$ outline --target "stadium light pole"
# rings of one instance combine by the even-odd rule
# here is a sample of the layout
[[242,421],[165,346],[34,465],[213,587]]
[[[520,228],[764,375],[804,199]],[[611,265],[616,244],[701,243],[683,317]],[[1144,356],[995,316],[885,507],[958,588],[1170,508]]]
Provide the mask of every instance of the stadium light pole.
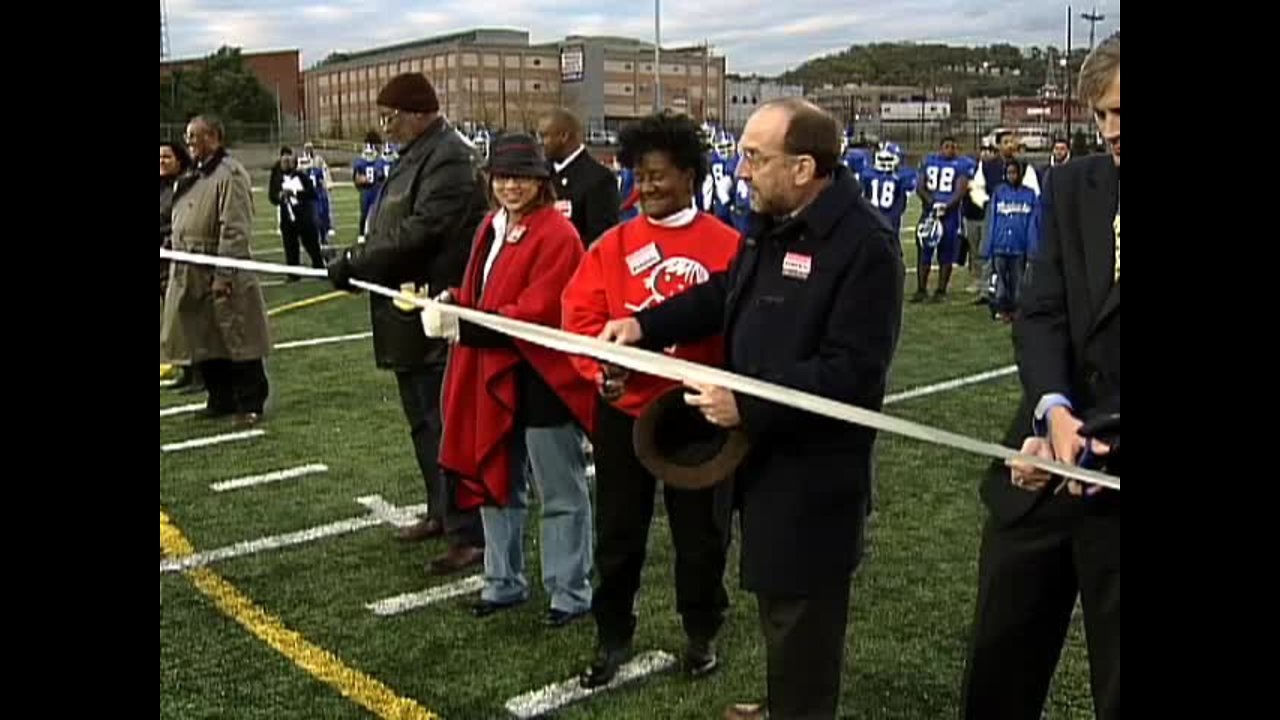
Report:
[[1105,14],[1099,14],[1095,5],[1091,13],[1082,13],[1081,18],[1090,22],[1090,35],[1089,46],[1091,52],[1094,48],[1096,24],[1106,19]]
[[662,95],[661,90],[660,67],[660,0],[655,0],[654,5],[654,25],[655,29],[654,44],[654,112],[661,112],[662,108]]
[[1072,33],[1073,19],[1072,8],[1068,4],[1067,13],[1067,21],[1066,52],[1061,63],[1064,70],[1065,82],[1065,90],[1063,102],[1066,136],[1069,148],[1072,136],[1071,125],[1071,85],[1071,74],[1070,57],[1072,49]]

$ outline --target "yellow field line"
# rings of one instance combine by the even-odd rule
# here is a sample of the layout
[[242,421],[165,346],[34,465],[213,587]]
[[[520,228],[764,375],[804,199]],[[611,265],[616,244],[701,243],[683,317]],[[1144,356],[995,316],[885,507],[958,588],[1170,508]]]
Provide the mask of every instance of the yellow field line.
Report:
[[[439,716],[425,709],[414,700],[400,696],[379,681],[347,665],[328,651],[310,642],[297,632],[286,627],[281,620],[265,611],[223,578],[207,568],[198,568],[184,573],[198,590],[210,599],[225,614],[308,673],[333,687],[344,696],[382,718],[389,720],[440,720]],[[194,554],[194,548],[162,509],[160,515],[160,548],[171,558]]]
[[271,317],[291,310],[298,309],[322,303],[331,300],[346,296],[354,296],[344,291],[334,291],[331,292],[290,303],[271,309],[267,311],[267,316]]

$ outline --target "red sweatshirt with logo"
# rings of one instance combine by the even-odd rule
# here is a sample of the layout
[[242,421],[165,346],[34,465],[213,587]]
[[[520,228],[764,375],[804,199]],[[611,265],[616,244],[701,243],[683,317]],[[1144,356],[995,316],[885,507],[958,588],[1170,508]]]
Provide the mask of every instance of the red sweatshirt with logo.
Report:
[[[692,222],[682,227],[662,227],[641,216],[611,228],[590,247],[565,289],[562,298],[562,326],[569,332],[595,337],[609,320],[629,317],[708,280],[712,273],[726,270],[739,249],[739,232],[710,215],[700,211]],[[635,418],[651,401],[678,383],[667,379],[634,373],[627,380],[624,393],[613,406]],[[724,350],[722,338],[718,336],[666,350],[675,357],[713,366],[722,366]],[[597,383],[601,370],[598,361],[584,356],[571,356],[574,367],[586,378]]]

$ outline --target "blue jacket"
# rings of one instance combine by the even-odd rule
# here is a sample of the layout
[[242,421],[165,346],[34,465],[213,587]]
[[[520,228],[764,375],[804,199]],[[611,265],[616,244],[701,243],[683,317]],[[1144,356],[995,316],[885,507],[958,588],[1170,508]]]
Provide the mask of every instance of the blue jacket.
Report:
[[1038,243],[1039,201],[1035,191],[1024,186],[1014,187],[1005,184],[997,188],[990,201],[993,205],[987,230],[989,240],[988,259],[994,256],[1025,256],[1032,252]]

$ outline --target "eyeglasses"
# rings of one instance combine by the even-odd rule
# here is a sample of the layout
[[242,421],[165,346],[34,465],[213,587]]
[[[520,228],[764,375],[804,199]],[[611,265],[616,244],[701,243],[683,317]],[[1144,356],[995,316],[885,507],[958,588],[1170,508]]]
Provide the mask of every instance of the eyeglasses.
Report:
[[385,127],[392,123],[396,119],[400,116],[401,112],[400,110],[396,110],[388,114],[380,114],[379,119],[381,126]]
[[745,149],[739,146],[737,152],[740,158],[748,165],[754,169],[760,169],[776,158],[795,157],[786,153],[782,153],[771,155],[763,155],[753,149]]

